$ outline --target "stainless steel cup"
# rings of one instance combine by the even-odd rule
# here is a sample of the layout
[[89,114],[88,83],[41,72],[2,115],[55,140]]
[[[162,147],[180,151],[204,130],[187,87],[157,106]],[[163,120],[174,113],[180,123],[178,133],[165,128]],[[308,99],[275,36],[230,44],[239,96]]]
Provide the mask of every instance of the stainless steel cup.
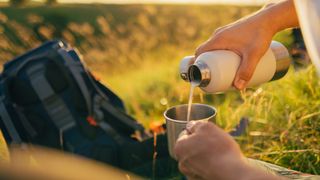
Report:
[[[187,120],[187,113],[188,105],[184,104],[182,105],[175,106],[170,108],[164,112],[164,116],[166,120],[166,127],[168,142],[169,153],[171,157],[175,159],[175,155],[174,155],[173,151],[176,141],[179,137],[180,133],[186,128]],[[216,112],[215,108],[207,105],[201,104],[192,104],[191,111],[190,119],[194,121],[215,121]]]

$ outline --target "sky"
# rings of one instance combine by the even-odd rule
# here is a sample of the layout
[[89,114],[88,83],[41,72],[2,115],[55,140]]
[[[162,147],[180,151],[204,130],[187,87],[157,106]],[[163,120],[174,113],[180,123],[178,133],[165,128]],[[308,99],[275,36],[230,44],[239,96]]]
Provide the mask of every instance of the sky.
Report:
[[[192,4],[207,4],[209,3],[218,4],[264,4],[268,2],[277,1],[279,0],[58,0],[59,2],[72,3],[120,3],[118,4],[125,3],[181,3]],[[8,0],[0,0],[0,2],[3,2]],[[38,1],[42,1],[40,0],[35,0]]]

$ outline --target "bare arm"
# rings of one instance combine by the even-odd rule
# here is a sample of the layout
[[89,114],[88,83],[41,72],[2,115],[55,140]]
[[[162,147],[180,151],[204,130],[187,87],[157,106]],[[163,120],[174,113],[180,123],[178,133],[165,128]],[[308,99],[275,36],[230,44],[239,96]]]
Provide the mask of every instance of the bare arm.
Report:
[[187,127],[189,134],[186,134],[180,137],[177,142],[175,148],[175,153],[179,163],[179,170],[190,179],[222,179],[231,180],[235,179],[242,180],[276,180],[281,178],[265,172],[250,165],[242,154],[238,145],[232,138],[231,136],[215,125],[211,122],[191,121]]
[[241,56],[242,60],[234,80],[234,86],[239,89],[243,89],[251,78],[258,62],[267,50],[274,35],[279,31],[286,29],[286,28],[299,26],[298,21],[293,2],[292,0],[285,0],[280,3],[274,4],[266,7],[253,14],[228,25],[217,29],[209,39],[197,48],[196,52],[196,56],[208,51],[217,50],[221,49],[234,51],[236,53]]
[[[248,180],[253,179],[280,179],[280,177],[274,176],[249,165],[242,154],[240,149],[236,142],[226,133],[212,123],[200,122],[189,122],[194,124],[189,126],[189,133],[179,138],[175,147],[175,152],[179,162],[179,167],[180,171],[190,178],[215,179],[244,179]],[[196,50],[196,56],[207,51],[222,49],[230,50],[235,52],[241,56],[242,60],[234,81],[234,85],[239,89],[243,89],[250,79],[259,60],[267,50],[274,34],[279,31],[291,27],[299,26],[296,14],[292,0],[288,0],[266,7],[255,13],[236,22],[216,30],[212,36]]]

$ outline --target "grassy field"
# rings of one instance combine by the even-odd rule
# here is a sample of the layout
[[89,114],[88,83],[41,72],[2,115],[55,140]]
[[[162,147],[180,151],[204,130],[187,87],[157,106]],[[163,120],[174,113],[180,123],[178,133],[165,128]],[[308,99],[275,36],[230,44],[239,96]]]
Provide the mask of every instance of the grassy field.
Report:
[[[180,79],[178,71],[178,63],[183,56],[193,54],[195,48],[211,34],[215,28],[227,24],[248,14],[258,9],[258,7],[174,5],[76,5],[69,4],[50,7],[37,6],[22,8],[0,7],[0,59],[2,63],[30,48],[37,46],[42,42],[54,38],[62,38],[78,48],[83,55],[88,66],[101,80],[105,84],[113,90],[125,101],[128,111],[132,115],[147,127],[152,122],[163,122],[162,113],[167,107],[178,104],[186,103],[189,89],[189,85]],[[291,70],[288,76],[279,81],[266,84],[254,89],[249,89],[242,95],[238,92],[228,92],[224,94],[212,95],[203,94],[199,89],[195,93],[195,102],[207,103],[218,108],[217,124],[227,130],[231,130],[239,121],[242,116],[250,118],[250,124],[246,133],[237,139],[247,156],[260,159],[294,169],[319,175],[320,164],[319,145],[320,133],[320,114],[319,110],[320,98],[319,82],[312,67],[297,71]],[[276,35],[275,39],[283,43],[291,49],[292,39],[289,30]]]

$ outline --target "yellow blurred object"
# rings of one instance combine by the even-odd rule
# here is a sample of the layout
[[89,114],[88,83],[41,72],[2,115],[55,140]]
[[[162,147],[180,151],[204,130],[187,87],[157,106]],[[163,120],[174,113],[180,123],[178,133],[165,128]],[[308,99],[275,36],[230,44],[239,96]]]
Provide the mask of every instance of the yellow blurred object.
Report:
[[4,161],[5,162],[9,162],[10,158],[8,148],[3,136],[1,129],[0,132],[0,162]]
[[11,148],[11,163],[0,163],[0,179],[60,179],[92,179],[97,180],[102,179],[106,180],[109,179],[116,180],[139,179],[143,179],[127,172],[122,171],[110,166],[74,155],[60,152],[50,149],[40,147],[30,146],[26,145],[24,149],[19,146]]

